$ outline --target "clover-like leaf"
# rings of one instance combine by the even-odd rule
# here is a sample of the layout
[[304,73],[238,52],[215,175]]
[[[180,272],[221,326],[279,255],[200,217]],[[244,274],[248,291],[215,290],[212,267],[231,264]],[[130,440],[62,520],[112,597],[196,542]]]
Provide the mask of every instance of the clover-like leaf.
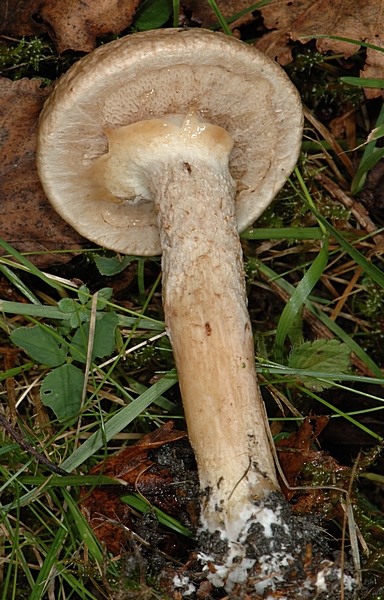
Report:
[[52,370],[45,378],[40,389],[40,395],[42,403],[51,408],[60,422],[65,420],[74,416],[79,412],[81,405],[82,392],[84,383],[84,373],[79,369],[69,363]]
[[[101,315],[96,321],[95,332],[92,351],[92,359],[99,358],[109,355],[113,352],[115,345],[115,329],[118,323],[118,318],[115,312],[111,312]],[[72,357],[81,362],[86,362],[89,332],[89,323],[85,323],[82,327],[78,329],[72,339],[70,350]]]
[[13,331],[10,336],[13,343],[22,348],[37,362],[52,367],[59,366],[65,362],[67,352],[65,346],[62,346],[56,336],[56,331],[51,327],[47,326],[43,328],[37,325],[32,327],[21,327]]

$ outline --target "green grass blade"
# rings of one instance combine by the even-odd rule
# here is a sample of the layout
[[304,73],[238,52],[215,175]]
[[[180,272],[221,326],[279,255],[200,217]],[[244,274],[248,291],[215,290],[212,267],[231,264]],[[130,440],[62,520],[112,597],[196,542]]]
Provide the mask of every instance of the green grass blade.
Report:
[[180,5],[180,0],[173,0],[173,27],[178,27],[179,23]]
[[24,266],[27,267],[32,274],[38,277],[47,284],[57,290],[62,290],[62,286],[49,278],[27,259],[15,249],[1,238],[0,239],[0,245],[7,253],[11,255],[17,260]]
[[210,7],[214,13],[220,25],[220,26],[227,35],[233,36],[232,32],[228,26],[226,19],[223,16],[215,0],[207,0],[208,3]]
[[128,425],[157,398],[177,382],[177,375],[175,370],[172,370],[150,388],[142,394],[130,404],[121,410],[106,423],[104,431],[99,430],[84,442],[69,458],[65,460],[61,467],[70,472],[80,465],[102,447],[105,441],[109,441],[113,436],[120,432]]
[[335,412],[340,416],[344,418],[363,431],[375,439],[380,443],[383,441],[383,438],[346,413],[342,411],[333,405],[328,402],[323,398],[312,392],[310,390],[299,385],[294,385],[297,389],[313,398],[328,408],[333,412]]
[[293,323],[307,298],[321,276],[328,262],[328,239],[325,236],[322,249],[304,276],[287,303],[280,317],[276,331],[275,352],[276,360],[282,363],[283,355],[283,350],[286,337]]
[[120,499],[125,503],[135,509],[145,514],[151,509],[155,512],[157,518],[160,524],[165,526],[187,537],[193,538],[193,533],[178,521],[155,506],[152,505],[140,495],[135,493],[122,496]]
[[294,240],[302,240],[321,239],[323,238],[323,234],[320,228],[316,227],[301,228],[299,227],[285,228],[250,228],[241,233],[240,237],[243,239],[256,240],[268,239],[269,240],[285,239]]
[[317,218],[340,245],[370,277],[384,289],[384,273],[377,267],[365,258],[365,256],[344,238],[342,234],[333,227],[321,214],[316,211],[314,211]]
[[[255,4],[237,13],[226,19],[225,20],[226,23],[231,23],[244,16],[261,8],[266,5],[267,5],[272,1],[270,0],[261,0]],[[216,30],[222,26],[220,25],[215,25],[211,27],[209,29]]]
[[364,184],[366,177],[368,173],[381,159],[384,155],[384,148],[379,149],[375,148],[374,149],[367,158],[361,161],[357,171],[352,181],[351,186],[351,193],[354,195],[359,192],[362,188]]
[[360,87],[375,88],[384,88],[384,79],[365,78],[355,77],[350,77],[344,76],[346,77],[340,77],[340,81],[346,84]]
[[62,545],[67,534],[65,527],[61,526],[57,531],[55,536],[51,543],[50,543],[48,552],[44,560],[44,562],[40,570],[31,594],[28,600],[42,600],[44,594],[46,590],[46,587],[49,583],[48,577],[56,561],[56,556]]
[[300,36],[300,39],[317,39],[326,38],[338,40],[347,42],[352,44],[379,51],[384,53],[384,48],[369,43],[354,39],[340,36],[328,35],[322,34],[314,35]]
[[33,475],[35,476],[19,476],[18,481],[24,485],[41,485],[45,484],[44,489],[46,490],[52,487],[65,487],[69,486],[74,487],[105,485],[121,485],[123,484],[121,480],[112,478],[107,476],[95,475],[71,475],[65,476],[57,475],[53,475],[48,478],[44,476]]
[[5,265],[0,264],[0,270],[15,287],[33,304],[37,305],[41,305],[40,301],[37,298],[33,293],[24,283],[10,268]]
[[[383,374],[380,368],[371,358],[347,333],[308,299],[305,302],[305,307],[313,314],[337,337],[348,345],[351,351],[354,352],[371,371],[377,377],[382,379]],[[263,274],[272,280],[283,289],[283,290],[291,295],[294,293],[296,288],[275,272],[260,261],[253,258],[252,261]]]
[[[365,149],[358,168],[358,172],[360,170],[360,166],[373,154],[376,148],[377,140],[379,138],[376,138],[366,144]],[[359,180],[357,178],[357,173],[352,181],[351,188],[351,193],[354,195],[359,192],[362,188],[365,182],[367,173],[363,173]],[[382,105],[381,109],[375,124],[375,129],[382,127],[384,122],[384,105]]]
[[0,381],[4,380],[11,377],[15,377],[16,376],[24,371],[29,371],[35,364],[35,362],[29,362],[25,364],[18,367],[15,367],[6,371],[7,372],[0,373]]
[[103,554],[98,541],[93,532],[89,524],[81,512],[79,508],[67,490],[63,489],[62,491],[72,516],[80,535],[80,538],[86,543],[90,553],[94,560],[101,565],[103,562]]
[[[16,314],[34,317],[39,317],[48,319],[65,320],[71,319],[72,313],[66,313],[60,310],[58,307],[50,306],[30,304],[0,300],[0,311],[5,313]],[[164,323],[148,317],[130,317],[123,315],[118,315],[119,325],[123,327],[133,327],[139,323],[141,329],[146,329],[156,331],[164,331]],[[103,313],[97,311],[98,315]]]

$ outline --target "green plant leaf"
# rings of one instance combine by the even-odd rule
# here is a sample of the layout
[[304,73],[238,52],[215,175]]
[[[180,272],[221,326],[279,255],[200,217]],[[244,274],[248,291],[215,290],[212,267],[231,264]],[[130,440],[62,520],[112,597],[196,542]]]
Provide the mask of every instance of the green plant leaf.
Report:
[[13,343],[22,348],[35,360],[40,363],[52,367],[56,367],[63,364],[66,358],[66,348],[60,345],[53,335],[46,330],[51,330],[54,335],[55,331],[52,327],[46,326],[44,329],[38,326],[31,327],[21,327],[13,331],[10,336]]
[[[350,369],[350,348],[344,343],[342,343],[335,339],[320,339],[313,342],[307,342],[303,344],[298,348],[292,351],[289,358],[289,368],[312,371],[317,370],[327,373],[328,372],[347,373]],[[319,392],[326,388],[332,387],[333,382],[320,381],[313,377],[301,377],[301,382],[308,388],[314,391]]]
[[128,255],[121,257],[117,255],[113,257],[100,256],[99,254],[94,255],[94,260],[98,270],[101,275],[109,277],[118,274],[124,270],[132,261],[138,258],[135,256],[130,256]]
[[79,300],[82,305],[84,305],[89,301],[90,297],[90,292],[88,287],[84,285],[83,285],[78,289],[77,293]]
[[158,28],[165,24],[173,12],[173,0],[145,0],[141,4],[135,15],[135,18],[132,25],[135,30],[140,31],[145,31]]
[[70,456],[62,463],[61,467],[70,472],[75,469],[91,456],[115,435],[121,431],[128,425],[143,411],[160,396],[177,382],[177,374],[175,369],[173,369],[143,393],[130,404],[118,411],[109,421],[105,423],[103,430],[99,429],[94,433]]
[[[101,288],[98,292],[96,310],[100,311],[105,309],[113,294],[113,288],[107,287],[103,288]],[[90,300],[89,302],[90,306],[92,304],[92,300]]]
[[[28,269],[31,273],[39,278],[51,287],[55,288],[54,289],[62,291],[62,286],[58,283],[50,278],[42,272],[34,265],[29,260],[1,238],[0,239],[0,245],[6,252],[12,256],[22,265]],[[15,263],[15,267],[17,266]]]
[[81,405],[82,392],[84,383],[84,375],[82,371],[73,365],[66,364],[53,370],[47,375],[42,384],[40,391],[40,396],[43,404],[51,408],[60,422],[72,417],[79,412]]
[[[92,360],[96,358],[101,358],[112,353],[115,347],[115,330],[118,323],[118,316],[113,312],[103,314],[96,320],[94,340],[93,339]],[[85,363],[87,354],[89,331],[89,323],[85,323],[82,327],[77,330],[73,337],[71,342],[70,353],[74,359]]]
[[[69,315],[69,324],[72,329],[79,327],[80,323],[86,322],[90,320],[90,310],[87,306],[76,301],[70,298],[64,298],[59,301],[58,306],[59,309],[63,314],[64,312],[63,319],[68,317],[64,317],[64,315]],[[82,298],[88,300],[88,296],[83,295]]]

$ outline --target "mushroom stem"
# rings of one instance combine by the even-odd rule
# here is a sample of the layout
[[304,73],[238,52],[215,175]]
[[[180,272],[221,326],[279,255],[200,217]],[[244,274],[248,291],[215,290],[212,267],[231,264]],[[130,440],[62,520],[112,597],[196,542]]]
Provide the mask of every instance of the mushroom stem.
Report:
[[279,489],[264,422],[262,401],[256,378],[252,329],[247,309],[242,254],[235,213],[235,183],[229,171],[229,158],[233,145],[233,138],[221,127],[201,121],[194,111],[185,116],[171,115],[166,118],[143,121],[107,132],[109,141],[109,152],[94,162],[94,173],[101,177],[114,196],[131,203],[153,201],[156,208],[162,255],[163,279],[163,300],[166,327],[174,352],[190,441],[196,456],[202,493],[202,529],[211,533],[219,531],[224,540],[238,542],[245,536],[262,502],[271,492]]
[[201,489],[203,494],[201,520],[203,529],[213,533],[218,530],[225,539],[239,541],[255,511],[255,503],[265,498],[271,491],[279,489],[264,423],[262,401],[256,377],[252,329],[247,309],[242,254],[235,215],[235,185],[228,168],[228,158],[232,143],[223,151],[216,152],[212,147],[191,157],[190,148],[174,157],[151,166],[152,175],[149,186],[157,209],[162,252],[163,300],[166,327],[172,346],[176,363],[190,441],[196,455]]

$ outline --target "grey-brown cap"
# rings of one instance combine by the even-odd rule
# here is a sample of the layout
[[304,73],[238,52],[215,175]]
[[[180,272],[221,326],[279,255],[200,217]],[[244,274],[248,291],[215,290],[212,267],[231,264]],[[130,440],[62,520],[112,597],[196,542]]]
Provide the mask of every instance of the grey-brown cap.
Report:
[[194,109],[205,122],[221,126],[233,137],[234,144],[229,163],[231,174],[237,185],[236,212],[239,231],[243,231],[261,214],[278,192],[295,166],[300,151],[303,119],[300,98],[295,88],[281,68],[262,53],[232,37],[200,29],[164,29],[130,35],[101,47],[76,63],[61,79],[46,104],[41,115],[37,155],[38,170],[46,194],[58,213],[82,235],[103,246],[125,254],[154,255],[161,253],[154,202],[146,198],[123,200],[114,196],[94,175],[94,161],[108,151],[107,131],[139,121],[175,114],[184,115]]

